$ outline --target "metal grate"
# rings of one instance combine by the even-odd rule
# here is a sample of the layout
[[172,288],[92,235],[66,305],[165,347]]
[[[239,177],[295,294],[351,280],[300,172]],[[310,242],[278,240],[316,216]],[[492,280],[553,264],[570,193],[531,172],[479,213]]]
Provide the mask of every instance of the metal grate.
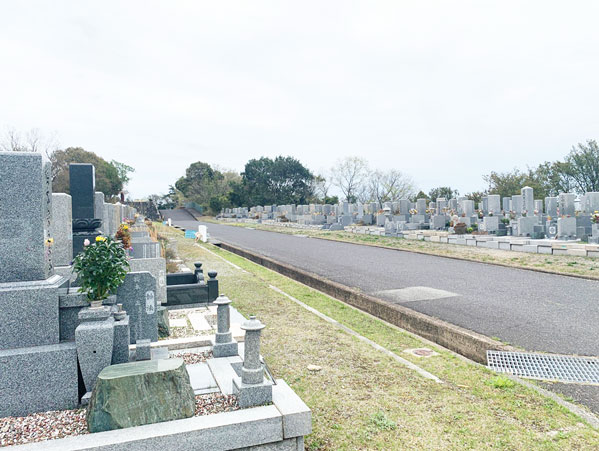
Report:
[[599,359],[591,357],[584,357],[531,353],[499,351],[487,350],[487,356],[488,368],[498,372],[506,373],[525,378],[565,382],[599,384]]

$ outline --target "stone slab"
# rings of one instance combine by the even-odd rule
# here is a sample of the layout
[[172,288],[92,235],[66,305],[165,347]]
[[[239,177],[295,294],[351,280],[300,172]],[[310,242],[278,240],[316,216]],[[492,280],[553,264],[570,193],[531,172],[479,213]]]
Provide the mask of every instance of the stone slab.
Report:
[[207,363],[205,362],[197,364],[185,365],[190,378],[190,382],[195,394],[211,393],[212,392],[219,391],[218,386]]
[[300,398],[288,385],[283,379],[277,379],[276,384],[272,388],[272,401],[283,416],[283,434],[284,438],[303,436],[310,434],[312,430],[311,412],[307,405]]
[[53,238],[52,251],[53,266],[69,266],[73,258],[73,242],[72,223],[71,198],[68,194],[60,193],[53,193],[51,209],[52,212],[50,230],[51,237]]
[[132,344],[141,339],[149,339],[152,341],[158,341],[157,306],[155,292],[156,281],[152,275],[148,272],[131,272],[126,275],[124,283],[117,289],[117,302],[123,304],[123,309],[129,314],[131,341]]
[[52,273],[52,248],[45,241],[50,238],[51,206],[51,163],[42,153],[22,152],[0,152],[0,283],[25,281],[46,280]]
[[0,349],[5,349],[54,344],[58,343],[60,334],[59,321],[59,290],[66,281],[62,277],[55,275],[44,281],[5,283],[0,284],[0,323],[2,327],[2,333],[0,333]]
[[226,357],[224,358],[217,358],[209,359],[207,363],[216,382],[219,388],[223,394],[229,395],[233,394],[233,386],[232,382],[234,378],[239,377],[230,363],[242,363],[241,357]]
[[0,350],[0,417],[11,416],[23,416],[31,413],[44,411],[75,408],[78,403],[78,379],[76,347],[74,341],[65,343],[5,350]]
[[213,330],[212,326],[208,323],[203,314],[199,313],[191,313],[187,316],[194,330],[200,332],[210,332]]
[[130,271],[135,272],[148,271],[153,275],[156,280],[156,295],[158,304],[163,304],[167,302],[166,266],[166,260],[160,256],[155,258],[133,258],[129,261],[130,265]]

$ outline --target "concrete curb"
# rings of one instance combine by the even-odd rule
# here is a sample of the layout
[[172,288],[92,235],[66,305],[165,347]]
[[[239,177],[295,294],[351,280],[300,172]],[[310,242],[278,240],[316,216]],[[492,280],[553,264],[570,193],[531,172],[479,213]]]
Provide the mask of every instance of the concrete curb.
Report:
[[403,329],[407,330],[480,363],[486,364],[487,360],[486,355],[486,350],[514,350],[514,348],[480,334],[415,311],[403,306],[393,304],[378,298],[365,294],[341,284],[326,279],[317,275],[277,261],[227,243],[221,242],[219,247],[309,286]]

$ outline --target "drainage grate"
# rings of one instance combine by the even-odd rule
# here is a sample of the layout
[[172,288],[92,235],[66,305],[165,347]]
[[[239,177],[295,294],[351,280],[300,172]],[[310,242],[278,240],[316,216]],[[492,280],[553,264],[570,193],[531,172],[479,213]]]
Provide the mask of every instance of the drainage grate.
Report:
[[599,359],[590,357],[584,357],[531,353],[496,351],[487,350],[488,368],[498,372],[506,373],[525,378],[556,381],[595,384],[599,384]]

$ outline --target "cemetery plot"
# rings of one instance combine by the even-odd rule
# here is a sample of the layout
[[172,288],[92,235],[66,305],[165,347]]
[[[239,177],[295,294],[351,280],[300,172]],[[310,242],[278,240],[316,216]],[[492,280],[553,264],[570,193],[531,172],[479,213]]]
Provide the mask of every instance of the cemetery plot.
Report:
[[[565,448],[599,446],[599,434],[576,418],[556,406],[549,400],[518,384],[504,388],[495,383],[496,376],[481,368],[473,366],[436,347],[432,347],[409,335],[309,288],[215,247],[208,248],[246,271],[237,270],[178,234],[179,253],[189,261],[200,259],[218,271],[222,285],[229,287],[230,281],[237,281],[227,292],[237,309],[246,314],[255,313],[266,322],[277,321],[280,327],[265,330],[262,351],[272,371],[285,377],[313,410],[313,432],[306,440],[306,448],[350,449],[385,448],[392,444],[398,448],[441,449],[455,447],[483,448],[500,440],[504,448],[533,449],[555,446]],[[422,378],[369,346],[340,331],[271,289],[271,284],[359,333],[438,376],[446,383],[440,384]],[[429,348],[439,354],[426,358],[402,352],[403,350]],[[553,439],[557,435],[565,438],[558,442]],[[377,427],[381,423],[389,424],[388,428]]]

